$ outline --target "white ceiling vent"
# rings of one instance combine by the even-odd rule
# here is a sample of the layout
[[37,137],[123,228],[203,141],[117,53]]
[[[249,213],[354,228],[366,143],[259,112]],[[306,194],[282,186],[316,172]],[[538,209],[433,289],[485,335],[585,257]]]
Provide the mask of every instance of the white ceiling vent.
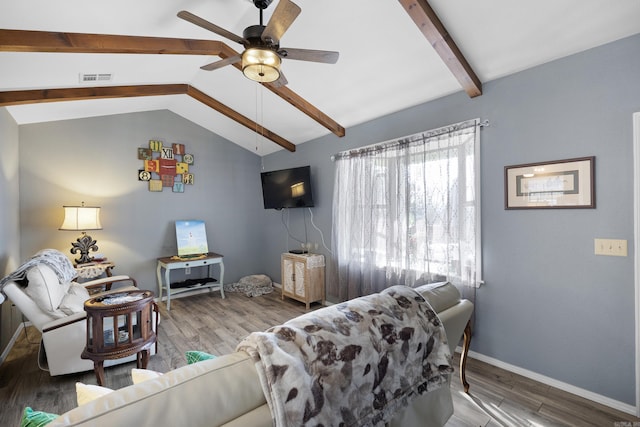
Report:
[[80,73],[79,76],[80,83],[88,83],[105,82],[109,82],[113,80],[113,73]]

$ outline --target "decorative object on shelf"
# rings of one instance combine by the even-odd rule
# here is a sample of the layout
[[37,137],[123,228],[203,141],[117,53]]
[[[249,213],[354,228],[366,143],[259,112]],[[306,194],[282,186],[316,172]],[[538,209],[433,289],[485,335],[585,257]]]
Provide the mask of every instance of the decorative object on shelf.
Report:
[[100,207],[85,206],[83,201],[81,206],[63,206],[65,212],[65,216],[62,224],[58,230],[81,231],[81,235],[77,238],[76,242],[72,242],[72,247],[70,251],[73,254],[80,253],[80,257],[75,259],[76,264],[82,264],[92,262],[94,258],[89,255],[89,251],[98,251],[97,241],[85,233],[89,230],[101,230],[102,228],[100,221]]
[[193,154],[186,153],[184,144],[175,143],[165,146],[165,142],[160,140],[149,140],[149,148],[138,147],[138,159],[143,161],[143,169],[138,170],[138,180],[148,182],[149,191],[154,192],[162,192],[165,187],[171,187],[172,191],[178,193],[183,193],[186,185],[194,185],[194,177],[190,170],[194,163],[194,158]]
[[505,166],[505,209],[535,209],[564,208],[595,208],[595,156],[510,166]]
[[178,257],[181,257],[185,259],[193,259],[209,253],[205,222],[201,220],[176,220],[175,223],[177,247]]
[[109,294],[103,297],[95,298],[95,301],[101,303],[105,305],[111,305],[122,304],[137,301],[143,298],[143,295],[139,293],[125,292],[115,293]]

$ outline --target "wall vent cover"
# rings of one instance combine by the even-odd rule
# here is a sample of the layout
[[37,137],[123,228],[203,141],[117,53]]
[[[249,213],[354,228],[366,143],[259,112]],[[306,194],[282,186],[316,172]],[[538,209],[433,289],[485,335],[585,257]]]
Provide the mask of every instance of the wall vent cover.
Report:
[[83,83],[104,82],[108,82],[113,80],[113,73],[80,73],[80,82]]

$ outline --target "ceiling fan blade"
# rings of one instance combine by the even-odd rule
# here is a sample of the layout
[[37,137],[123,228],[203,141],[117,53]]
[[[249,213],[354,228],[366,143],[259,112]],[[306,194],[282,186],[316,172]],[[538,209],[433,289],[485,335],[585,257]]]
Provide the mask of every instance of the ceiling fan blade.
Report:
[[199,67],[203,70],[210,71],[218,69],[223,67],[227,65],[233,64],[241,60],[242,59],[242,55],[237,55],[230,57]]
[[230,40],[234,41],[241,44],[245,46],[249,43],[247,40],[210,22],[187,11],[183,11],[178,12],[177,16],[182,19],[206,29],[215,33]]
[[288,83],[288,81],[282,72],[281,70],[280,72],[280,76],[278,79],[271,83],[274,87],[278,88],[286,86]]
[[282,36],[301,12],[301,8],[289,0],[280,0],[275,10],[261,36],[261,38],[264,42],[272,44],[278,44]]
[[316,62],[332,64],[336,63],[339,57],[339,52],[333,51],[303,49],[291,48],[280,48],[277,53],[283,58],[297,60]]

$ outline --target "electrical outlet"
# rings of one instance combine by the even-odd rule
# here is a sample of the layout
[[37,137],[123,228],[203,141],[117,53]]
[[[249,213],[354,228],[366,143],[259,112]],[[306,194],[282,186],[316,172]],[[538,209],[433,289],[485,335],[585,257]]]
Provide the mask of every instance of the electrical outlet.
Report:
[[625,257],[628,255],[627,246],[627,240],[611,239],[603,239],[597,238],[594,240],[595,250],[595,255],[620,256]]
[[191,273],[191,267],[186,267],[185,270],[185,275],[190,275]]

